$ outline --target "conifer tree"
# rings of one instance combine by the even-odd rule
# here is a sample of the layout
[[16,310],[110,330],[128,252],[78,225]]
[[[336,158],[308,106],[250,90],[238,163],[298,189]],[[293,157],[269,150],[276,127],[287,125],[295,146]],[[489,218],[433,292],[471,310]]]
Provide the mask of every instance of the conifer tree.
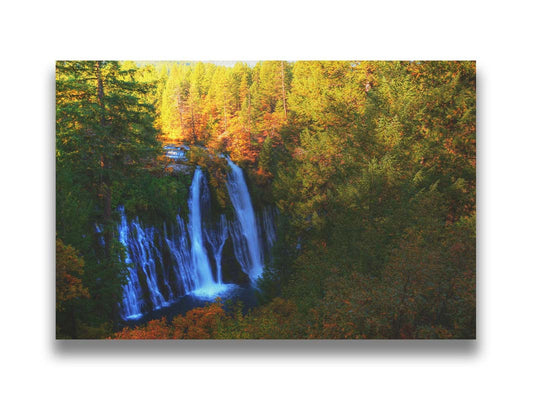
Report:
[[[103,229],[104,246],[100,254],[97,246],[91,251],[90,235],[83,238],[63,237],[67,244],[77,244],[93,256],[86,259],[86,284],[91,294],[96,311],[103,316],[117,320],[117,305],[120,299],[124,270],[119,257],[121,247],[114,238],[113,207],[113,182],[133,177],[156,157],[159,150],[156,131],[153,126],[154,106],[143,101],[150,87],[135,80],[136,69],[132,65],[122,68],[118,62],[98,61],[68,61],[56,63],[56,140],[58,187],[62,187],[64,182],[58,179],[68,175],[86,193],[86,197],[95,207],[87,211],[91,213],[87,221],[96,222]],[[58,203],[64,201],[68,194],[58,193]],[[94,225],[85,226],[85,232],[94,232]],[[58,231],[60,237],[67,233]]]

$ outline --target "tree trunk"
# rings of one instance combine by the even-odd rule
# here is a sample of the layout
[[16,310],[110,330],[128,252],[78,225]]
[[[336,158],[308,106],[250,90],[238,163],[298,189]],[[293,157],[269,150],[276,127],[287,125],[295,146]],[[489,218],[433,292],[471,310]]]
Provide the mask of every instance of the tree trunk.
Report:
[[[102,169],[101,182],[101,192],[103,199],[103,217],[105,250],[105,259],[112,265],[114,260],[112,260],[113,255],[112,250],[113,243],[112,228],[113,223],[112,218],[112,194],[110,176],[108,171],[112,168],[111,163],[105,152],[102,144],[100,160]],[[96,61],[97,92],[98,100],[101,112],[100,123],[102,130],[101,135],[105,135],[108,121],[106,121],[105,98],[104,87],[102,75],[102,61]],[[118,327],[119,312],[118,303],[114,303],[112,307],[111,318],[114,329]]]
[[[112,221],[111,205],[112,203],[111,194],[111,188],[107,171],[110,167],[109,162],[102,150],[100,158],[101,168],[102,168],[101,181],[101,192],[104,202],[103,210],[104,234],[106,256],[110,256],[111,234],[111,229],[109,228]],[[105,105],[104,101],[105,97],[102,75],[102,61],[96,61],[95,66],[96,70],[98,103],[101,111],[100,122],[103,132],[105,129],[106,124],[105,111]]]
[[251,152],[251,128],[251,95],[249,91],[248,94],[248,136],[249,152]]
[[281,71],[282,91],[282,95],[284,112],[285,120],[287,117],[286,96],[285,83],[284,63],[282,60],[281,63]]
[[228,131],[227,130],[227,122],[226,105],[226,96],[224,93],[224,105],[223,109],[224,113],[224,132]]
[[178,87],[177,100],[178,109],[179,117],[179,124],[180,124],[179,128],[182,138],[184,133],[183,120],[183,112],[181,98],[181,87]]
[[195,143],[196,143],[197,139],[196,141],[195,123],[194,116],[194,105],[192,99],[191,100],[191,107],[190,105],[191,119],[192,137],[192,142]]

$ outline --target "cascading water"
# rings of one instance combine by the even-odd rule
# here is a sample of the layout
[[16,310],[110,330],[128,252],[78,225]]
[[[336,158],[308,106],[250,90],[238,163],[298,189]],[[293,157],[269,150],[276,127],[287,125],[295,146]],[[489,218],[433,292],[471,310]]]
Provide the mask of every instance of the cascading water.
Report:
[[133,241],[133,254],[139,266],[140,264],[146,278],[147,286],[150,294],[150,298],[155,309],[161,308],[163,306],[167,304],[162,294],[158,283],[156,269],[156,256],[161,261],[160,255],[158,253],[158,249],[154,242],[154,228],[143,229],[137,218],[132,224],[135,229],[137,236],[135,241]]
[[[238,268],[237,263],[248,276],[253,286],[263,272],[264,254],[268,258],[276,236],[273,221],[275,212],[272,208],[262,210],[255,215],[242,170],[228,158],[230,169],[226,184],[231,202],[235,210],[235,220],[228,220],[223,213],[217,217],[211,215],[209,190],[205,176],[199,167],[195,170],[190,189],[188,202],[189,216],[187,224],[178,214],[175,224],[167,221],[160,230],[154,227],[144,227],[137,218],[128,221],[122,206],[118,208],[121,218],[118,227],[119,240],[125,247],[125,262],[128,266],[127,282],[123,287],[123,299],[121,305],[121,314],[124,319],[137,319],[150,311],[164,307],[176,301],[183,295],[187,295],[210,300],[225,293],[232,293],[229,289],[236,288],[234,284],[224,283],[222,265],[226,262],[230,263],[224,268]],[[233,245],[233,258],[225,250],[230,241]]]
[[277,238],[276,233],[274,222],[275,217],[277,213],[276,209],[272,207],[264,207],[258,219],[262,222],[262,228],[261,233],[263,233],[263,238],[265,251],[270,258],[271,252],[275,242]]
[[188,293],[195,289],[195,272],[191,264],[191,258],[190,245],[187,234],[187,229],[185,223],[179,215],[176,217],[177,225],[176,229],[172,224],[170,236],[167,236],[167,229],[165,224],[165,241],[170,251],[173,271],[177,280],[178,290],[181,293]]
[[124,211],[124,207],[119,207],[119,211],[121,214],[121,222],[118,228],[119,232],[119,239],[125,249],[125,258],[124,262],[129,265],[129,273],[127,277],[127,282],[123,289],[122,313],[125,318],[133,319],[142,316],[142,312],[143,300],[142,291],[138,275],[137,266],[133,264],[129,252],[129,229],[126,217]]
[[226,217],[222,214],[219,222],[209,229],[205,229],[205,234],[213,252],[216,264],[217,272],[217,276],[216,278],[217,284],[222,284],[222,254],[223,248],[228,236],[228,229]]
[[263,270],[263,259],[255,216],[251,200],[244,177],[242,169],[235,164],[228,158],[227,160],[231,169],[227,177],[227,186],[231,201],[234,207],[237,219],[232,225],[233,241],[237,258],[243,269],[248,275],[254,284],[261,275]]
[[[126,249],[126,257],[124,261],[127,264],[133,264],[129,270],[129,274],[127,283],[124,288],[123,313],[126,317],[133,318],[142,315],[143,301],[142,289],[137,268],[141,267],[149,293],[150,300],[155,310],[168,304],[160,291],[156,269],[156,261],[162,262],[161,255],[159,250],[154,241],[154,236],[155,232],[154,228],[143,228],[137,219],[128,225],[123,206],[119,210],[121,214],[121,223],[119,226],[119,239]],[[163,283],[168,286],[168,282]]]
[[202,223],[201,197],[203,186],[205,183],[203,174],[200,168],[197,166],[191,186],[191,192],[188,203],[190,213],[189,216],[189,233],[191,241],[191,253],[193,266],[197,274],[197,282],[199,287],[210,287],[215,285],[208,256],[205,249],[203,240]]
[[275,225],[274,224],[274,220],[278,212],[276,208],[270,207],[272,208],[264,208],[263,211],[264,215],[263,220],[265,228],[265,232],[267,233],[267,239],[269,248],[272,248],[277,238],[276,233]]
[[193,292],[197,296],[207,298],[213,298],[231,287],[222,283],[222,278],[217,282],[214,281],[213,275],[208,255],[204,245],[202,223],[202,204],[209,204],[209,193],[205,178],[201,169],[197,167],[191,184],[190,195],[188,203],[189,209],[189,232],[191,243],[191,254],[192,264],[197,274],[198,279],[197,284]]

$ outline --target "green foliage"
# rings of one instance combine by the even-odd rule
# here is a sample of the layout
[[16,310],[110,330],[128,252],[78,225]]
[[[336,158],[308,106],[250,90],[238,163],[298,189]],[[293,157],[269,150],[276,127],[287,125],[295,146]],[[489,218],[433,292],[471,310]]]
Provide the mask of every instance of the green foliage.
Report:
[[278,215],[275,219],[276,233],[277,239],[273,246],[271,259],[265,266],[263,273],[258,282],[258,287],[257,296],[260,304],[264,304],[282,295],[283,288],[287,287],[292,273],[292,266],[298,254],[297,245],[298,247],[298,239],[294,235],[295,229],[291,226],[290,219],[284,215]]
[[[161,149],[153,124],[155,111],[152,103],[155,87],[151,81],[152,71],[145,69],[141,71],[131,63],[95,61],[61,61],[56,64],[56,149],[57,193],[57,237],[75,248],[84,256],[84,270],[80,278],[90,295],[90,300],[80,301],[68,319],[58,319],[59,330],[75,337],[80,326],[95,327],[110,321],[116,322],[118,315],[118,303],[121,298],[126,268],[120,261],[123,249],[116,239],[112,209],[122,200],[113,190],[132,193],[135,183],[146,183],[148,188],[154,192],[162,188],[162,184],[146,178],[147,169],[154,163]],[[131,207],[140,207],[144,200],[140,195],[136,200],[130,199]],[[168,185],[167,192],[177,192],[179,188]],[[164,210],[170,208],[165,204],[155,204]],[[96,233],[97,224],[103,233],[100,237]],[[151,198],[161,202],[161,195]]]
[[231,205],[226,187],[226,180],[227,172],[229,169],[226,159],[221,157],[219,154],[212,150],[197,146],[192,146],[188,155],[190,164],[194,167],[197,166],[201,167],[207,174],[207,180],[212,195],[211,198],[215,200],[211,206],[214,206],[216,211],[220,212],[224,211],[231,212]]
[[[334,62],[297,62],[293,68],[292,90],[289,96],[289,120],[292,125],[283,144],[292,157],[278,162],[274,179],[274,196],[282,213],[289,216],[296,235],[303,241],[301,253],[288,269],[290,277],[283,287],[283,294],[297,304],[302,320],[314,321],[305,315],[315,315],[316,321],[308,334],[317,337],[475,337],[475,229],[463,239],[462,256],[467,260],[458,271],[447,250],[453,247],[449,233],[460,221],[464,224],[472,219],[475,211],[475,64],[467,62],[388,62],[366,63]],[[267,268],[266,281],[274,281],[272,272]]]
[[123,181],[117,181],[113,183],[113,193],[115,193],[114,204],[114,209],[120,205],[124,205],[127,213],[131,216],[137,216],[147,223],[154,225],[162,224],[162,222],[174,219],[178,213],[187,214],[187,205],[188,191],[191,181],[191,176],[186,174],[181,174],[177,176],[161,175],[157,176],[152,173],[144,172],[133,178]]

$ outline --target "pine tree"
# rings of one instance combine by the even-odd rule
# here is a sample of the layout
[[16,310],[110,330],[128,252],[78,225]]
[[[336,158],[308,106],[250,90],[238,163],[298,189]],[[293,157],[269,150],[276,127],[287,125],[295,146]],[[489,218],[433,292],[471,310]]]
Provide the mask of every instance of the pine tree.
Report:
[[[120,300],[124,269],[119,259],[121,248],[114,236],[113,207],[113,182],[133,177],[154,160],[160,148],[156,138],[157,133],[153,126],[154,107],[144,101],[151,86],[135,81],[136,68],[121,67],[118,62],[96,61],[68,61],[56,63],[56,140],[58,187],[58,206],[67,202],[68,193],[62,194],[62,185],[68,186],[65,177],[76,183],[85,194],[84,198],[95,207],[85,211],[92,214],[85,221],[96,221],[101,227],[105,244],[101,252],[89,242],[92,235],[82,238],[63,237],[67,244],[78,244],[78,249],[91,256],[86,259],[86,284],[92,296],[96,310],[102,316],[117,320],[117,305]],[[85,226],[85,232],[94,232],[94,226]],[[58,231],[60,237],[67,233]]]

